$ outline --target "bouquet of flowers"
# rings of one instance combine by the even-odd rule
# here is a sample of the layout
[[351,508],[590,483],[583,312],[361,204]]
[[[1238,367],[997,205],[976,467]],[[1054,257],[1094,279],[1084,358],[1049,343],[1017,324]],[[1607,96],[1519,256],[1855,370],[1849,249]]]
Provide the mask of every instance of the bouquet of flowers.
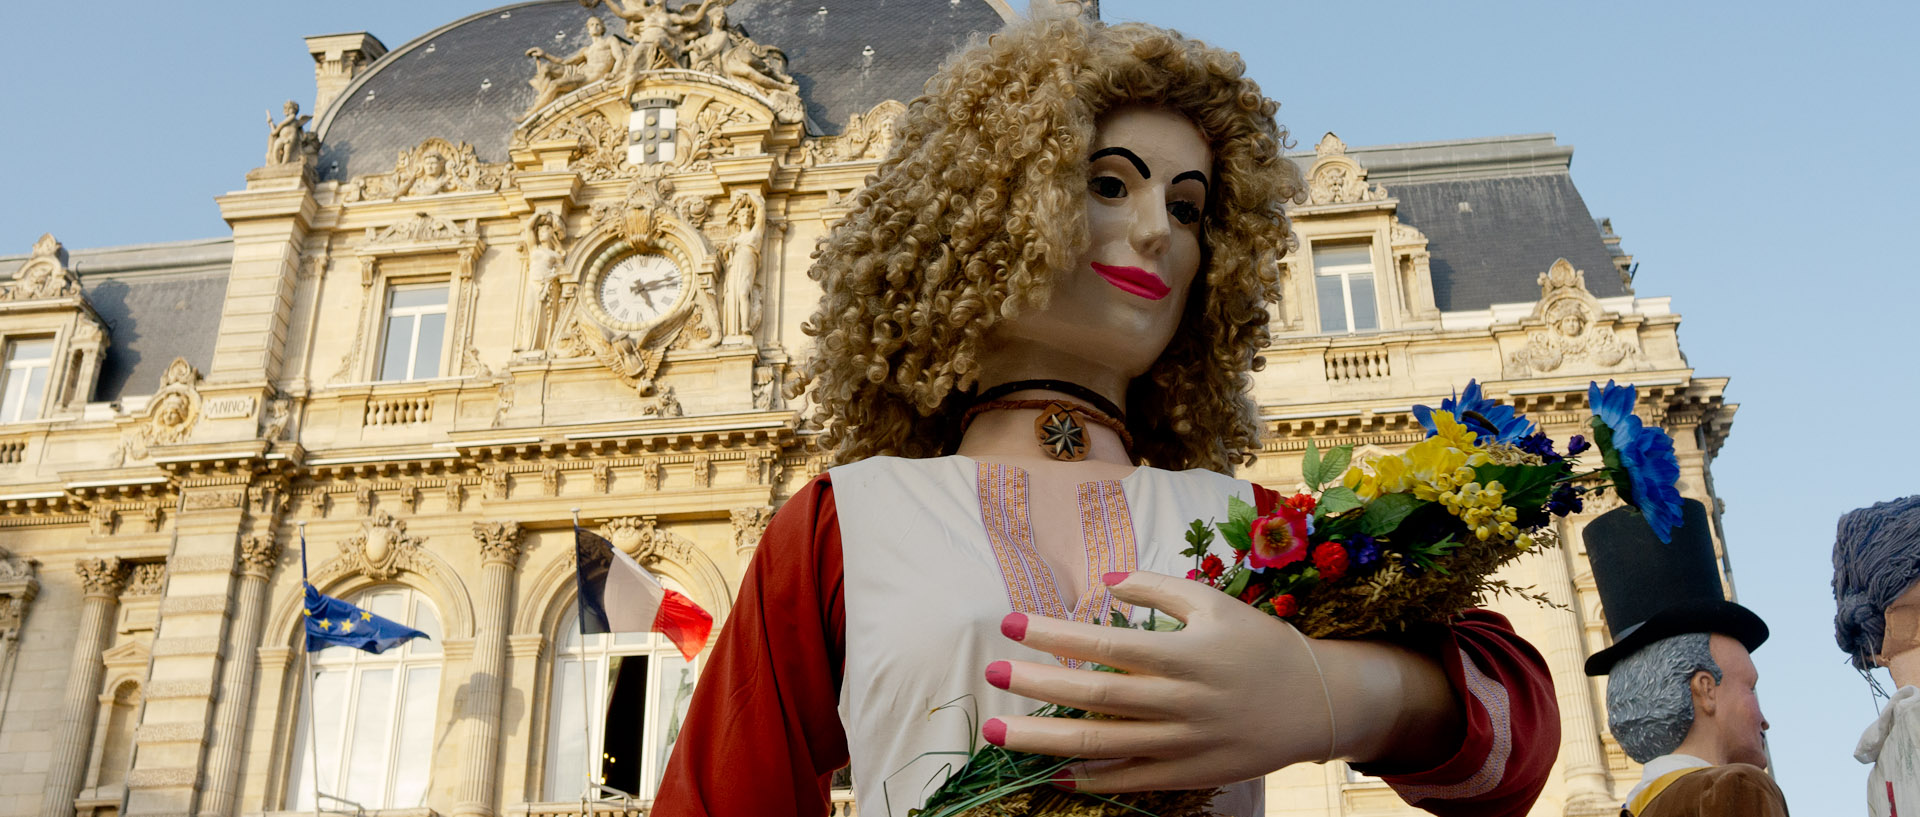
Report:
[[[1352,445],[1321,452],[1309,442],[1303,460],[1304,488],[1264,515],[1237,497],[1229,498],[1226,521],[1192,521],[1183,553],[1196,561],[1188,576],[1288,622],[1310,637],[1357,637],[1401,632],[1415,625],[1443,623],[1495,595],[1514,595],[1550,605],[1546,598],[1492,577],[1499,568],[1526,552],[1555,543],[1549,520],[1582,510],[1584,495],[1611,487],[1622,500],[1639,509],[1664,541],[1679,521],[1678,469],[1670,437],[1634,416],[1635,389],[1610,382],[1589,386],[1594,441],[1603,461],[1598,470],[1577,474],[1573,459],[1591,446],[1577,434],[1564,452],[1512,407],[1485,398],[1476,381],[1437,408],[1413,407],[1428,436],[1405,451],[1353,461]],[[984,745],[915,813],[929,817],[1013,817],[1017,815],[1202,815],[1215,791],[1163,791],[1110,795],[1061,791],[1047,785],[1054,773],[1078,760],[1027,754]],[[1184,626],[1155,616],[1137,626],[1115,612],[1112,625],[1167,630]],[[1049,705],[1035,715],[1077,718],[1108,716]],[[1210,550],[1217,537],[1232,551],[1231,562]]]

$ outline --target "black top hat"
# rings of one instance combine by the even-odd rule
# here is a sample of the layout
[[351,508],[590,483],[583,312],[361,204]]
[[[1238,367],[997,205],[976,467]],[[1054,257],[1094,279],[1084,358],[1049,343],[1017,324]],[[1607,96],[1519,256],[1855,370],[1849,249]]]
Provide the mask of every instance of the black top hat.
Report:
[[1717,633],[1737,639],[1752,652],[1768,638],[1768,628],[1758,616],[1740,605],[1725,600],[1706,509],[1698,500],[1686,499],[1683,505],[1683,525],[1673,531],[1671,543],[1661,543],[1638,510],[1627,506],[1602,514],[1585,528],[1583,536],[1608,625],[1615,643],[1591,656],[1584,666],[1588,676],[1606,675],[1614,664],[1649,644],[1671,636],[1692,633]]

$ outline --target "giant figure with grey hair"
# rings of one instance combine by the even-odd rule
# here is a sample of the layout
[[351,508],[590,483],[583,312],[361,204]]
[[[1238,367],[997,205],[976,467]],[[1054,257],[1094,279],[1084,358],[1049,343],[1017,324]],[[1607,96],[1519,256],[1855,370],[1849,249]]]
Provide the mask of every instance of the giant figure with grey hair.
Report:
[[1870,816],[1883,817],[1898,813],[1897,803],[1920,804],[1920,731],[1920,496],[1912,496],[1851,511],[1840,518],[1833,551],[1836,640],[1877,694],[1884,691],[1871,674],[1874,667],[1886,667],[1897,689],[1858,742],[1854,755],[1861,763],[1874,764],[1866,785]]
[[1670,544],[1660,542],[1636,508],[1624,507],[1602,515],[1587,526],[1584,537],[1613,644],[1588,658],[1587,675],[1607,675],[1608,727],[1627,755],[1644,765],[1641,780],[1627,794],[1622,817],[1676,817],[1682,815],[1787,815],[1783,793],[1764,770],[1768,763],[1763,733],[1768,728],[1756,697],[1757,672],[1750,655],[1768,636],[1767,627],[1755,614],[1725,597],[1708,514],[1700,501],[1684,501],[1684,524],[1673,532]]

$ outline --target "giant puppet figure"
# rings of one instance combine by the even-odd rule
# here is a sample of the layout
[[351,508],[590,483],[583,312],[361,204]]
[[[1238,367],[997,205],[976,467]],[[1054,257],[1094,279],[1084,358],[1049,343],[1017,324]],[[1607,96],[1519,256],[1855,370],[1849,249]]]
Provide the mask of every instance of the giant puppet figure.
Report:
[[1606,699],[1610,731],[1628,756],[1644,765],[1642,780],[1628,794],[1622,817],[1764,817],[1787,814],[1784,796],[1766,771],[1765,722],[1756,695],[1757,672],[1749,654],[1769,636],[1766,624],[1748,609],[1725,599],[1705,506],[1697,500],[1685,500],[1683,525],[1672,532],[1671,543],[1661,543],[1637,511],[1624,507],[1601,515],[1583,533],[1613,644],[1588,658],[1587,675],[1609,675]]
[[1837,640],[1858,670],[1867,675],[1876,666],[1887,668],[1897,689],[1858,742],[1854,757],[1862,763],[1875,764],[1868,781],[1869,813],[1875,817],[1891,817],[1904,804],[1909,813],[1920,807],[1920,496],[1912,496],[1851,511],[1840,519],[1833,553]]
[[[1544,785],[1558,747],[1558,714],[1544,662],[1498,615],[1480,610],[1400,641],[1315,641],[1211,588],[1183,580],[1182,533],[1191,519],[1225,517],[1229,495],[1271,511],[1279,495],[1228,475],[1258,449],[1258,415],[1248,393],[1291,231],[1281,207],[1301,190],[1300,172],[1282,155],[1285,133],[1239,57],[1151,26],[1053,16],[1018,23],[955,54],[907,109],[891,152],[815,256],[824,299],[805,328],[816,340],[806,372],[820,442],[839,464],[795,493],[773,518],[702,678],[654,807],[654,815],[827,815],[832,774],[849,763],[861,814],[908,815],[982,739],[1017,750],[1086,758],[1055,784],[1085,792],[1228,787],[1213,808],[1224,815],[1264,814],[1262,775],[1293,763],[1346,759],[1435,814],[1524,815]],[[1116,606],[1143,619],[1151,606],[1189,623],[1176,633],[1098,627]],[[1025,716],[1044,700],[1111,714],[1117,719],[1068,721]],[[1125,668],[1130,674],[1086,672],[1083,661]]]

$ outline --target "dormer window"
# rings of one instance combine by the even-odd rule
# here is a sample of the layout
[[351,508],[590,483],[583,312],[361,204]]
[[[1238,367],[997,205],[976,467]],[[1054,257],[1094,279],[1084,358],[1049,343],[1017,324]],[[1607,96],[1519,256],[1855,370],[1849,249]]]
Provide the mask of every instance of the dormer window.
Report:
[[1341,244],[1313,247],[1314,275],[1321,333],[1351,333],[1377,330],[1380,326],[1370,244]]
[[448,287],[444,284],[396,287],[389,292],[379,379],[383,381],[421,380],[440,376],[448,307]]
[[14,423],[40,419],[46,388],[52,367],[54,342],[51,337],[13,339],[6,343],[4,369],[0,369],[0,423]]

